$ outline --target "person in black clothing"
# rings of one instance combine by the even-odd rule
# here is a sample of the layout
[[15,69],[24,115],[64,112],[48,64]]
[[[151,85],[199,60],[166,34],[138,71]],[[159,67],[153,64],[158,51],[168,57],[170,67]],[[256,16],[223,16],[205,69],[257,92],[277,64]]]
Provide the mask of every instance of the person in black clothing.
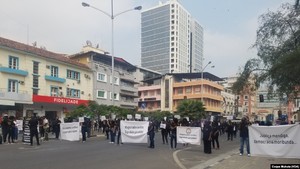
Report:
[[7,138],[8,132],[8,120],[9,120],[7,115],[4,115],[3,120],[1,124],[3,137],[3,143],[5,143]]
[[58,117],[57,117],[53,124],[53,130],[55,134],[56,139],[60,138],[59,137],[60,130],[60,126],[61,122]]
[[164,119],[161,123],[161,128],[160,126],[162,138],[163,144],[166,144],[164,143],[168,144],[168,136],[167,125],[165,120]]
[[148,129],[148,133],[150,141],[150,144],[149,148],[154,148],[154,143],[155,129],[155,124],[152,122],[150,122]]
[[175,148],[176,150],[177,146],[177,130],[178,122],[177,118],[174,118],[172,122],[171,123],[170,129],[171,131],[170,130],[171,134],[170,133],[171,140],[170,138],[171,149]]
[[203,130],[203,135],[204,149],[204,153],[209,154],[211,154],[211,140],[212,132],[212,128],[210,124],[210,121],[206,121],[202,130]]
[[239,131],[240,129],[240,156],[242,156],[244,151],[244,143],[246,143],[246,147],[248,156],[250,156],[250,152],[249,139],[249,135],[248,126],[250,125],[249,121],[247,117],[243,117],[241,121]]
[[232,122],[230,121],[232,120],[229,120],[227,125],[227,129],[226,130],[228,135],[228,139],[226,140],[230,141],[229,140],[233,141],[233,129],[234,127]]
[[8,142],[9,144],[14,143],[14,130],[15,126],[14,121],[14,117],[12,116],[10,116],[8,120]]
[[[213,149],[219,149],[220,148],[219,143],[218,136],[219,138],[220,132],[220,126],[219,126],[217,121],[214,121],[212,124],[212,138],[211,136],[212,140],[212,145]],[[215,148],[215,143],[216,141],[216,145],[217,147]]]
[[30,136],[30,142],[32,147],[33,145],[33,138],[35,135],[36,139],[37,145],[40,145],[39,140],[38,132],[37,128],[39,123],[38,124],[38,120],[35,113],[32,118],[29,120]]
[[86,140],[87,124],[87,120],[88,119],[84,118],[84,122],[81,123],[81,127],[82,137],[82,142],[84,143]]

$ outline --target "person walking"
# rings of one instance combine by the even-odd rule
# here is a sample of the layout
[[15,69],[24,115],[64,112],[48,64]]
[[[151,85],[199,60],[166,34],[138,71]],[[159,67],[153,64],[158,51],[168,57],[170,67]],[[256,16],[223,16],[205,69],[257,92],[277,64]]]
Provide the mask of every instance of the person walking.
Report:
[[[220,126],[219,126],[217,121],[214,121],[212,124],[212,138],[211,136],[212,140],[212,145],[213,149],[218,149],[220,148],[219,144],[219,140],[218,140],[220,133]],[[215,144],[216,142],[216,146],[215,148]]]
[[177,147],[177,131],[178,121],[175,117],[171,123],[170,130],[171,130],[170,132],[171,134],[170,133],[171,140],[170,138],[171,149],[174,149],[172,148],[176,149]]
[[203,130],[203,135],[204,149],[204,153],[209,154],[211,154],[211,142],[212,132],[212,128],[210,124],[210,121],[206,121],[202,130]]
[[115,143],[115,139],[117,127],[115,122],[116,121],[112,120],[110,122],[110,142],[108,142],[114,144]]
[[38,128],[38,120],[36,116],[36,114],[34,114],[32,118],[29,120],[30,136],[30,142],[32,147],[33,145],[33,138],[35,135],[36,139],[37,145],[40,145],[39,140],[38,131],[37,126]]
[[45,138],[44,140],[47,141],[49,140],[49,123],[48,119],[44,116],[43,119],[43,126]]
[[150,122],[148,129],[148,133],[150,142],[150,144],[148,148],[154,148],[155,147],[154,144],[155,130],[155,123],[154,122]]
[[233,140],[233,129],[234,127],[232,122],[231,121],[230,119],[228,122],[226,132],[227,130],[227,139],[228,137],[227,141],[231,140],[232,142]]
[[246,147],[248,156],[250,156],[250,152],[249,137],[249,133],[248,126],[250,125],[249,121],[247,117],[243,117],[241,121],[239,129],[240,131],[240,156],[242,156],[244,152],[244,144],[246,144]]

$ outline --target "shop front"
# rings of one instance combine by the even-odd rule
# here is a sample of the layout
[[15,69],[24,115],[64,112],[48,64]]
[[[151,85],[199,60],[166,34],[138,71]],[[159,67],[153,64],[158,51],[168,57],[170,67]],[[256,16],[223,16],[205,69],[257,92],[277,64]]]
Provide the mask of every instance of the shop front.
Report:
[[82,104],[87,105],[89,101],[90,100],[84,100],[71,98],[59,97],[47,96],[37,95],[33,95],[32,98],[33,104],[31,105],[24,105],[23,114],[24,117],[29,117],[33,114],[35,114],[40,117],[45,116],[49,121],[50,122],[54,120],[58,117],[62,120],[66,117],[67,113],[73,110],[78,106]]

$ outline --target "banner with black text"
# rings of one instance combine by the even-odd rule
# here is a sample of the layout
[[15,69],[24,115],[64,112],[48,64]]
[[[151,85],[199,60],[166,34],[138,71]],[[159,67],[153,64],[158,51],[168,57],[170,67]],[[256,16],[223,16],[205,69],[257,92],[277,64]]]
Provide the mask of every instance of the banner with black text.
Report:
[[127,143],[147,143],[147,134],[148,130],[149,122],[143,121],[124,121],[122,120],[120,124],[121,132],[121,136],[122,142]]
[[300,158],[300,152],[299,154],[300,146],[300,124],[290,125],[268,126],[249,126],[249,134],[250,152],[252,156],[265,156],[285,158]]
[[80,127],[79,122],[74,122],[70,123],[61,123],[60,125],[60,129],[61,139],[63,140],[74,141],[78,141],[80,140],[79,135]]
[[199,127],[186,127],[178,126],[177,129],[177,143],[187,143],[196,145],[200,145],[201,141],[201,128]]

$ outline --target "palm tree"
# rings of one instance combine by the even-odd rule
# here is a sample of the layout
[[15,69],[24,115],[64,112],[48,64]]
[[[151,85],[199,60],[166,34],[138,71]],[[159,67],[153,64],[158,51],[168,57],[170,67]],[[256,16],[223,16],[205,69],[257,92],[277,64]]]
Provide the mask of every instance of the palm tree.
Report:
[[201,101],[195,100],[182,100],[177,107],[177,112],[179,115],[184,117],[188,117],[195,120],[196,119],[203,119],[201,118],[205,117],[205,109],[204,105]]

